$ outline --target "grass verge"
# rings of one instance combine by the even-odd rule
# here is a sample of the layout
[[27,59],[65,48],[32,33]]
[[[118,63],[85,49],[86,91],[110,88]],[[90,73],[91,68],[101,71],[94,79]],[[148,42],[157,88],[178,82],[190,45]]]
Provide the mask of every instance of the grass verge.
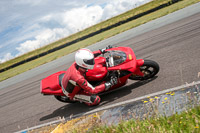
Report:
[[200,88],[200,84],[194,84],[191,86],[182,88],[177,91],[169,91],[165,93],[152,96],[145,96],[147,97],[129,104],[118,106],[97,112],[89,115],[85,115],[78,117],[73,118],[73,116],[68,117],[67,119],[59,117],[60,122],[56,124],[34,129],[27,131],[33,133],[40,132],[63,133],[79,133],[79,132],[83,133],[87,132],[88,133],[92,132],[99,133],[131,133],[138,132],[136,133],[151,132],[168,132],[178,133],[187,132],[193,132],[195,133],[200,132]]
[[[94,128],[90,131],[88,132],[105,133],[135,133],[133,132],[142,133],[147,132],[172,133],[170,132],[177,133],[185,132],[190,133],[188,132],[199,133],[200,131],[200,106],[197,106],[197,107],[181,113],[182,114],[175,114],[169,117],[160,117],[148,118],[144,120],[133,120],[122,122],[119,125],[115,126],[109,126],[111,127],[103,126],[98,126]],[[76,130],[73,132],[77,132]]]
[[[51,61],[68,54],[75,51],[80,48],[82,48],[88,46],[105,39],[120,33],[150,21],[163,16],[190,5],[195,3],[200,2],[200,0],[183,0],[170,6],[149,14],[142,17],[119,26],[101,33],[99,34],[84,40],[76,43],[54,52],[47,55],[34,60],[21,65],[0,73],[0,81],[7,79],[16,75],[24,72]],[[132,15],[143,12],[150,8],[158,6],[159,4],[163,4],[163,2],[169,2],[169,0],[157,0],[153,3],[151,3],[147,4],[118,16],[113,18],[117,19],[115,21],[111,19],[106,21],[101,24],[98,24],[93,27],[90,27],[94,30],[97,30],[101,28],[102,28],[102,26],[110,25],[114,22],[117,22],[123,19],[126,19]],[[74,39],[75,38],[85,35],[87,32],[91,33],[91,31],[87,31],[91,28],[89,28],[75,35],[70,36],[68,39],[66,38],[60,40],[42,48],[24,55],[0,65],[1,68],[5,67],[17,61],[27,59],[25,58],[29,57],[33,55],[36,55],[45,50],[47,50],[59,45],[60,45]]]
[[46,127],[44,127],[40,129],[29,131],[31,133],[41,132],[48,133],[46,132],[57,133],[89,133],[141,133],[148,132],[169,133],[173,132],[174,133],[180,133],[185,132],[190,133],[188,132],[199,133],[200,131],[200,107],[198,103],[196,106],[178,114],[179,113],[174,113],[174,114],[168,117],[161,115],[160,116],[158,112],[154,112],[154,115],[148,116],[149,111],[144,115],[142,119],[139,117],[136,118],[134,113],[131,115],[135,116],[133,118],[126,121],[122,121],[118,124],[112,125],[108,125],[104,124],[104,121],[102,121],[100,116],[104,113],[103,111],[87,116],[83,116],[79,118],[73,119],[66,122],[63,119],[63,122],[57,125],[53,125]]

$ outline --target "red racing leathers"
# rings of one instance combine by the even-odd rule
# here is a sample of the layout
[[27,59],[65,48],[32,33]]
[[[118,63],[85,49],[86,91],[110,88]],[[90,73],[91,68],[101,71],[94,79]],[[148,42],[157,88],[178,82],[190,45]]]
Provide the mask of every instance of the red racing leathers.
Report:
[[[104,83],[99,85],[95,87],[92,86],[85,78],[85,72],[79,70],[79,66],[75,63],[73,63],[68,69],[65,74],[62,80],[62,87],[67,91],[68,95],[68,97],[70,97],[71,101],[73,98],[77,98],[75,100],[85,101],[89,103],[93,103],[93,101],[90,96],[93,94],[97,94],[105,90],[105,85]],[[95,57],[101,54],[101,52],[99,51],[95,51],[94,53],[93,51],[94,57]],[[83,89],[81,92],[81,88]],[[100,100],[99,101],[100,103]]]

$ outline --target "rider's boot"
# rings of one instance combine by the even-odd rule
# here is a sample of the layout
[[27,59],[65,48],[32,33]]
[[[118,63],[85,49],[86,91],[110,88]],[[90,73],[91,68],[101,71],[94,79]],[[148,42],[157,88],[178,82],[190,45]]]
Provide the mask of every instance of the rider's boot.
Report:
[[86,105],[90,106],[94,106],[99,104],[101,99],[100,98],[98,95],[91,95],[90,100],[92,102],[85,102]]

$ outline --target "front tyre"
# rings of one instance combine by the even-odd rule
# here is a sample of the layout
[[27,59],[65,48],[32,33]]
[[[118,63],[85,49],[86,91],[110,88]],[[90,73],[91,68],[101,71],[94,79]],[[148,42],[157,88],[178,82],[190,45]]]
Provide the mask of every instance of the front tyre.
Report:
[[60,96],[54,95],[54,96],[58,101],[66,103],[74,103],[78,101],[73,101],[68,98],[70,97],[64,96]]
[[154,77],[159,71],[159,67],[158,63],[154,62],[156,61],[148,60],[144,60],[144,64],[140,67],[140,70],[144,75],[145,76],[141,76],[133,74],[129,77],[129,79],[134,80],[146,80]]

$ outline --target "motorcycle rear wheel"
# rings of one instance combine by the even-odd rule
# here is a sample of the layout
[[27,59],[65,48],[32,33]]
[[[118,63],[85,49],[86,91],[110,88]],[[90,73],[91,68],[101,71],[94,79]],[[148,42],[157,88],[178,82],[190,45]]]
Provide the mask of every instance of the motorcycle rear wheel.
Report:
[[68,98],[70,97],[64,96],[60,96],[54,95],[54,96],[58,101],[66,103],[74,103],[78,101],[73,101]]
[[133,74],[129,77],[129,79],[134,80],[146,80],[152,78],[158,73],[160,68],[159,67],[158,63],[154,62],[156,61],[148,60],[144,60],[144,64],[140,67],[140,71],[145,75],[143,76],[141,76]]

